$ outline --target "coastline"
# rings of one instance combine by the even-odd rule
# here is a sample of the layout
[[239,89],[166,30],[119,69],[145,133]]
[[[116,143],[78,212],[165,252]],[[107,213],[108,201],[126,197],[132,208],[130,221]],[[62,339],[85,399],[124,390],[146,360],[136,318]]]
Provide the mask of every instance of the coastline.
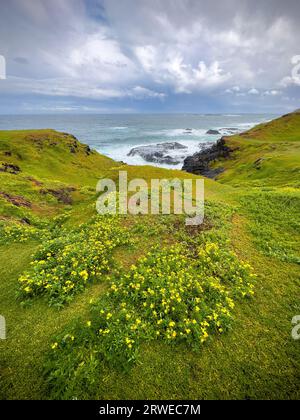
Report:
[[[185,158],[199,151],[202,144],[211,142],[212,144],[224,135],[232,134],[229,129],[233,128],[241,132],[250,128],[259,123],[272,119],[272,114],[216,114],[206,115],[172,114],[156,115],[148,114],[126,115],[80,115],[62,114],[58,115],[13,116],[9,117],[0,116],[0,129],[45,129],[50,127],[58,131],[72,133],[80,141],[87,144],[93,149],[117,161],[122,161],[131,165],[142,165],[149,164],[167,169],[181,169]],[[139,156],[128,156],[132,148],[167,143],[177,142],[188,148],[178,154],[173,150],[166,154],[172,157],[181,156],[180,162],[176,165],[156,162],[148,162]],[[219,134],[205,134],[210,130],[218,130]]]

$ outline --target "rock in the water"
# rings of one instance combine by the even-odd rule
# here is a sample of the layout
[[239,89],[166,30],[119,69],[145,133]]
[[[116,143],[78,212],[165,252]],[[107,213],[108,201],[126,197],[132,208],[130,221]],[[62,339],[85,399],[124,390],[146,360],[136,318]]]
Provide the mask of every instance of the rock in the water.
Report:
[[213,129],[209,129],[206,133],[206,134],[213,135],[220,135],[221,133],[217,130]]
[[138,146],[132,149],[128,154],[128,156],[138,156],[142,157],[145,161],[155,163],[160,163],[172,165],[176,165],[182,162],[185,156],[183,155],[176,155],[171,156],[169,152],[179,150],[183,150],[187,149],[187,147],[177,142],[168,142],[166,143],[156,144],[154,145]]
[[225,140],[223,137],[215,143],[209,148],[205,148],[199,152],[198,152],[193,155],[188,157],[184,160],[184,164],[182,169],[187,172],[205,176],[211,178],[215,178],[219,173],[223,172],[223,168],[211,169],[210,167],[210,163],[220,158],[228,157],[231,151],[229,147],[225,144]]
[[224,127],[226,128],[221,128],[218,130],[222,133],[221,134],[225,135],[229,135],[239,133],[237,132],[242,131],[238,128],[230,127]]

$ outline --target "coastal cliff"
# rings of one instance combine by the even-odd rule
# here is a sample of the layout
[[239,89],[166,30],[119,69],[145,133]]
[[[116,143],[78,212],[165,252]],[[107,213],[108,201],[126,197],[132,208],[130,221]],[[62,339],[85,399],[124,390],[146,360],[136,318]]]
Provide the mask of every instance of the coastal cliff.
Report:
[[300,118],[299,110],[265,123],[260,124],[244,132],[230,136],[224,136],[211,147],[198,152],[192,156],[186,158],[182,169],[187,172],[211,178],[217,178],[222,184],[226,183],[235,186],[252,186],[261,187],[277,185],[285,186],[297,186],[299,182],[300,170],[299,162]]
[[214,178],[223,171],[223,168],[219,168],[215,169],[210,168],[211,163],[221,158],[226,158],[231,154],[231,149],[226,145],[225,138],[223,137],[214,144],[209,148],[203,150],[194,154],[194,155],[187,157],[184,161],[183,167],[182,169],[187,172],[205,176],[209,178]]

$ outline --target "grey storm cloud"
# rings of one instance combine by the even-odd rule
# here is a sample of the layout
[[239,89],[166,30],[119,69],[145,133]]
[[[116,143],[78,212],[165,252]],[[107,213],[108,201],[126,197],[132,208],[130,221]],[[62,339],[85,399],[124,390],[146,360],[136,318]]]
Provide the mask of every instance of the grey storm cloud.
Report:
[[90,98],[101,101],[124,99],[140,101],[154,100],[161,101],[182,96],[205,97],[242,107],[255,102],[259,108],[294,108],[299,100],[300,84],[297,67],[300,62],[300,4],[298,0],[267,0],[263,1],[247,0],[202,1],[198,0],[88,0],[11,0],[0,3],[0,52],[7,60],[7,80],[0,82],[0,94],[10,95],[27,94],[59,97]]

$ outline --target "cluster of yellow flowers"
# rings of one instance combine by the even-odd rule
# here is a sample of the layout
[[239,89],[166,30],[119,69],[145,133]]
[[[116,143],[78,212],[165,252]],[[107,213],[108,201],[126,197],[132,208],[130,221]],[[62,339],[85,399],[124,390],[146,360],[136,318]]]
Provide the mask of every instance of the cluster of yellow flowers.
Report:
[[50,304],[59,306],[71,300],[74,295],[84,289],[88,281],[98,280],[103,274],[109,271],[112,260],[112,251],[118,246],[129,242],[129,237],[127,232],[120,225],[116,217],[104,217],[98,216],[93,222],[87,225],[82,225],[76,230],[71,231],[67,234],[47,241],[43,244],[37,253],[34,260],[31,264],[31,269],[20,276],[19,281],[22,296],[28,297],[45,294],[49,297]]
[[[126,368],[136,360],[140,346],[143,341],[162,340],[173,345],[179,342],[184,342],[192,348],[198,349],[215,335],[224,333],[232,321],[234,307],[237,300],[253,293],[253,276],[250,266],[239,261],[233,253],[214,243],[207,243],[197,248],[188,248],[183,245],[175,245],[168,248],[154,248],[129,269],[127,273],[115,275],[108,292],[97,301],[91,301],[92,308],[87,321],[78,324],[62,338],[57,338],[51,345],[48,362],[51,382],[60,391],[65,388],[65,377],[69,377],[72,384],[77,382],[80,374],[85,384],[88,377],[92,379],[97,374],[100,361],[104,360],[114,366]],[[83,280],[89,270],[80,268],[79,273]]]
[[217,267],[217,280],[221,278],[221,283],[212,280],[212,286],[216,288],[223,287],[229,288],[232,296],[241,297],[251,296],[254,294],[253,287],[254,289],[253,281],[256,277],[253,273],[250,264],[239,261],[235,253],[214,243],[207,243],[206,245],[198,250],[198,267],[207,277],[213,277],[216,271],[215,267]]
[[16,242],[23,243],[32,240],[44,241],[48,240],[52,237],[56,237],[57,235],[62,234],[61,227],[64,221],[70,216],[66,212],[54,217],[50,220],[46,219],[42,219],[32,214],[23,213],[23,222],[12,221],[3,223],[0,223],[0,243]]
[[253,295],[253,286],[252,281],[254,276],[249,265],[239,262],[235,254],[213,243],[209,243],[199,248],[196,256],[182,245],[175,245],[167,249],[154,248],[125,274],[117,281],[112,282],[110,289],[105,300],[97,306],[98,316],[91,326],[101,338],[102,344],[107,342],[107,347],[112,351],[120,352],[122,348],[131,358],[141,339],[152,339],[159,338],[169,342],[180,341],[185,341],[196,347],[203,343],[214,333],[222,333],[229,327],[233,315],[234,301],[238,298]]
[[24,243],[30,239],[38,239],[40,235],[40,231],[36,227],[25,224],[15,223],[9,223],[11,224],[6,224],[2,227],[1,232],[1,242],[5,242],[5,243],[9,241],[14,242]]

